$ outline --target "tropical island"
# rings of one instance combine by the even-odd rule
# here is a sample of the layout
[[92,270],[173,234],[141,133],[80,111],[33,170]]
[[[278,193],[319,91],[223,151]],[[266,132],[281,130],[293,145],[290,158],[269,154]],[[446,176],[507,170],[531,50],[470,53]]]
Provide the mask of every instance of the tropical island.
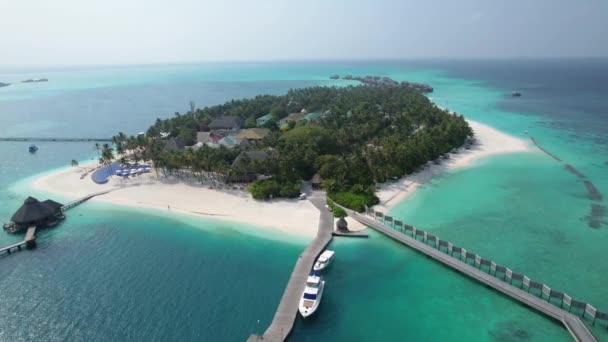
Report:
[[40,78],[42,79],[29,79],[21,81],[21,83],[33,83],[44,82],[48,82],[48,79],[44,78]]
[[[233,100],[221,105],[197,109],[192,102],[188,112],[165,119],[159,119],[146,131],[130,137],[123,133],[114,136],[112,144],[96,145],[98,151],[94,161],[80,163],[74,159],[71,168],[37,177],[31,184],[34,189],[73,198],[107,190],[112,191],[94,200],[206,217],[308,237],[316,235],[319,218],[318,210],[308,201],[297,200],[302,190],[324,189],[331,200],[356,210],[378,203],[381,209],[385,209],[412,194],[418,186],[444,171],[469,165],[477,159],[497,154],[531,151],[528,143],[439,107],[417,90],[402,87],[361,85],[342,88],[315,87],[293,90],[282,96],[261,95],[251,99]],[[340,210],[334,210],[335,216],[341,216]]]
[[[29,79],[21,81],[21,83],[33,83],[48,82],[49,80],[45,78],[40,78],[42,79]],[[0,82],[0,87],[6,87],[11,85],[11,83],[6,83]]]
[[[359,76],[346,75],[342,77],[343,80],[358,81],[365,85],[374,86],[396,86],[408,89],[411,89],[419,91],[423,93],[430,93],[434,91],[433,87],[427,84],[412,82],[405,81],[399,82],[389,77],[385,76],[372,75],[368,75],[364,77]],[[336,80],[340,78],[338,74],[330,76],[330,79]]]
[[126,151],[144,155],[161,174],[195,178],[201,181],[210,175],[226,183],[250,183],[248,189],[254,199],[291,198],[299,196],[302,181],[312,181],[314,186],[324,189],[333,200],[345,206],[359,211],[378,202],[375,192],[375,185],[410,174],[422,166],[463,145],[473,137],[473,132],[464,118],[437,107],[419,92],[407,88],[358,86],[343,88],[318,87],[292,90],[285,96],[260,96],[197,110],[165,120],[157,120],[144,136],[128,138],[121,133],[114,138],[117,154],[124,164]]

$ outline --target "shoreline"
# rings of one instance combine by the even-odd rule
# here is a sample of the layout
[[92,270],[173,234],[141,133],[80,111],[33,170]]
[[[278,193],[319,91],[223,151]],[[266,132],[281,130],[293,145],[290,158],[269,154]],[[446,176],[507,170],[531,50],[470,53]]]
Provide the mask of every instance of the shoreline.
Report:
[[[532,143],[523,139],[509,135],[490,126],[471,120],[466,119],[475,134],[476,142],[469,149],[459,148],[456,153],[450,153],[450,158],[442,160],[439,165],[429,161],[424,169],[401,178],[395,181],[378,184],[376,194],[380,201],[374,208],[387,213],[398,204],[406,200],[414,194],[418,188],[441,174],[473,166],[475,162],[489,157],[507,154],[534,152]],[[348,226],[356,230],[365,229],[360,223],[347,217]]]
[[319,211],[308,201],[288,200],[259,201],[252,199],[246,191],[209,189],[208,187],[189,180],[183,180],[172,177],[157,177],[154,171],[127,180],[114,176],[106,184],[96,184],[88,176],[81,179],[82,170],[96,164],[96,160],[73,168],[68,168],[33,178],[29,185],[34,191],[55,194],[64,198],[78,198],[94,192],[112,189],[110,193],[91,199],[91,201],[154,210],[154,214],[165,212],[170,215],[176,214],[193,216],[206,219],[237,223],[251,226],[255,231],[280,232],[295,238],[312,238],[316,234],[319,218]]
[[[95,184],[89,176],[81,178],[82,170],[96,164],[95,160],[75,168],[68,168],[34,177],[29,183],[29,187],[36,191],[54,194],[68,198],[77,198],[91,193],[112,189],[109,193],[91,200],[123,206],[147,208],[161,215],[162,211],[242,224],[252,227],[253,233],[264,231],[268,233],[279,232],[294,237],[311,239],[316,235],[319,219],[319,211],[308,200],[286,199],[267,201],[254,200],[245,190],[211,189],[192,180],[184,180],[173,177],[157,177],[154,171],[127,180],[115,176],[105,184]],[[397,181],[378,185],[377,194],[381,202],[375,207],[387,211],[416,192],[417,188],[443,172],[468,167],[479,159],[502,154],[529,152],[533,150],[530,143],[522,139],[511,136],[486,125],[468,119],[478,141],[468,150],[462,148],[448,160],[443,160],[440,165],[432,163],[423,170],[405,177]],[[366,227],[347,218],[351,230],[360,230]]]

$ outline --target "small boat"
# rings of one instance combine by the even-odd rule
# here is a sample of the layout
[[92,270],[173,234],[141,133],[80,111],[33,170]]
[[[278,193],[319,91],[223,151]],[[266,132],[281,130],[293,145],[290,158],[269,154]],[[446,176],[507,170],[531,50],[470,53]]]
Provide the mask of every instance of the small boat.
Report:
[[315,313],[320,304],[324,288],[325,282],[319,272],[313,271],[308,277],[306,282],[306,286],[299,304],[299,311],[303,318],[310,316]]
[[30,145],[28,149],[30,153],[35,153],[38,149],[37,145],[33,144],[31,145]]
[[523,132],[526,134],[528,134],[528,131],[526,130]]
[[520,97],[522,96],[521,92],[514,91],[513,93],[512,91],[512,96],[515,97]]
[[318,258],[313,267],[314,272],[315,271],[319,271],[323,270],[329,266],[334,259],[335,257],[335,252],[330,250],[325,250]]

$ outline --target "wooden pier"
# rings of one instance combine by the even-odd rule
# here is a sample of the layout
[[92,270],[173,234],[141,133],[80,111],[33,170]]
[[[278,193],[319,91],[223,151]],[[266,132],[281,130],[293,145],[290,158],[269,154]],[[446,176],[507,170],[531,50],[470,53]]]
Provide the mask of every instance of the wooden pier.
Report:
[[[20,251],[24,247],[30,249],[34,248],[36,245],[36,238],[35,236],[37,227],[33,226],[28,228],[25,235],[24,240],[5,247],[0,248],[0,253],[5,252],[9,254],[16,250]],[[102,195],[108,193],[113,190],[107,190],[87,195],[75,200],[68,203],[61,207],[61,210],[64,211],[74,207],[94,197]]]
[[63,211],[67,210],[84,202],[94,197],[109,193],[109,192],[113,190],[107,190],[103,191],[87,195],[75,200],[70,202],[66,204],[61,208]]
[[320,218],[317,235],[300,255],[290,277],[272,322],[263,335],[252,335],[248,338],[247,342],[262,341],[269,341],[276,342],[285,340],[290,333],[296,318],[298,311],[299,302],[305,287],[305,283],[315,261],[318,256],[325,248],[332,238],[333,224],[333,218],[332,213],[325,208],[325,196],[313,196],[308,199],[320,212]]
[[366,233],[361,231],[349,231],[345,232],[336,230],[332,232],[333,237],[334,236],[341,237],[345,237],[364,238],[368,238],[369,236],[370,235]]
[[30,249],[34,248],[36,245],[35,239],[36,227],[29,227],[26,233],[24,240],[20,242],[4,247],[0,248],[0,253],[6,252],[10,254],[15,250],[19,251],[24,247]]
[[[380,213],[374,214],[389,222],[399,222],[402,230],[412,232],[412,237],[396,230],[371,217],[345,209],[352,218],[369,227],[440,262],[456,271],[500,292],[562,323],[576,341],[585,342],[595,342],[596,340],[587,327],[577,316],[550,303],[553,294],[557,298],[558,292],[541,283],[532,281],[525,276],[521,275],[522,287],[518,288],[510,283],[495,277],[498,267],[505,274],[505,278],[516,279],[515,273],[506,268],[484,259],[473,253],[467,252],[464,248],[456,247],[449,243],[427,233],[402,223]],[[569,301],[572,309],[574,303],[582,304],[583,311],[593,315],[594,319],[599,312],[589,304],[576,301],[565,294],[560,292],[563,303]],[[541,298],[523,290],[526,283],[529,292],[531,288],[540,289]],[[448,245],[450,252],[465,256],[465,260],[458,259],[447,253]],[[479,268],[474,267],[466,261],[471,259]],[[486,265],[488,269],[488,274],[482,270],[482,265]],[[548,299],[542,300],[543,293],[547,295]],[[495,272],[494,276],[490,274],[492,267]],[[423,237],[423,241],[417,240],[418,236]],[[446,252],[441,250],[442,245],[446,248]],[[433,248],[429,243],[435,244]]]

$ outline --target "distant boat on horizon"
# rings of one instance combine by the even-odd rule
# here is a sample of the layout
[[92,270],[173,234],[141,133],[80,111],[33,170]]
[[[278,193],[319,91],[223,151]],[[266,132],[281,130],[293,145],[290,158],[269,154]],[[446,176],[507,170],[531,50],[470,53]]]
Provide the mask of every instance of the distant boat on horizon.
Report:
[[520,97],[522,96],[521,92],[515,91],[513,91],[512,94],[513,97]]

